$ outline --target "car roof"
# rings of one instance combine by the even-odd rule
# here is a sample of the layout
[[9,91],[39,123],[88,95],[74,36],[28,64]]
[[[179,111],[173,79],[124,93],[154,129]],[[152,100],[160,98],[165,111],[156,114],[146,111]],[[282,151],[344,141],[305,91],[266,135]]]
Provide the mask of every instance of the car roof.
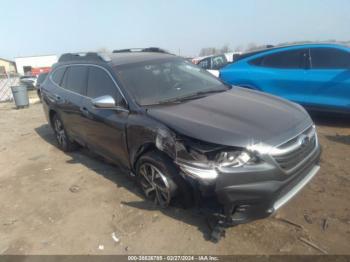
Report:
[[177,56],[170,54],[166,53],[154,52],[121,52],[119,53],[114,53],[108,54],[111,59],[110,63],[114,66],[119,66],[127,64],[137,63],[150,61],[162,59],[167,59],[176,58]]
[[208,55],[204,56],[195,57],[191,60],[199,60],[197,61],[212,57],[225,56],[224,52],[223,54]]
[[119,66],[136,63],[140,63],[150,61],[168,59],[174,59],[179,57],[172,54],[163,52],[127,51],[122,51],[124,52],[102,53],[91,52],[85,53],[68,53],[61,55],[58,62],[55,66],[66,64],[72,64],[87,63],[103,65],[103,64],[111,66]]
[[238,61],[258,55],[268,53],[275,53],[275,52],[287,50],[292,49],[313,48],[320,47],[327,48],[348,48],[347,46],[339,44],[331,43],[307,43],[305,44],[301,44],[287,45],[274,47],[270,48],[266,48],[249,52],[241,54],[236,60],[235,58],[235,62]]

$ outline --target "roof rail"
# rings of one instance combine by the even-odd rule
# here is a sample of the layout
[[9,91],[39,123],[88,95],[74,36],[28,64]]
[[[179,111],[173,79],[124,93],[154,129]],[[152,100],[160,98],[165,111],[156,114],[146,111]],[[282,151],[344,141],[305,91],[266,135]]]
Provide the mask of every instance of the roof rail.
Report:
[[150,52],[163,53],[170,54],[169,52],[163,49],[156,47],[148,47],[146,48],[131,48],[125,49],[113,50],[113,53],[117,53],[132,52]]
[[58,61],[59,62],[78,61],[102,61],[107,62],[111,61],[111,59],[108,55],[104,53],[92,52],[88,52],[86,53],[66,53],[61,55]]

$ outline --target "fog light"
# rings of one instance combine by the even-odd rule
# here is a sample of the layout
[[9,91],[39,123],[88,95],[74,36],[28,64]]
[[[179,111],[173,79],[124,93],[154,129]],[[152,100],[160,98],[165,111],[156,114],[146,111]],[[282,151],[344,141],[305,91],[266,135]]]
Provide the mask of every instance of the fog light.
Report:
[[240,205],[236,208],[236,212],[246,212],[250,207],[250,205]]

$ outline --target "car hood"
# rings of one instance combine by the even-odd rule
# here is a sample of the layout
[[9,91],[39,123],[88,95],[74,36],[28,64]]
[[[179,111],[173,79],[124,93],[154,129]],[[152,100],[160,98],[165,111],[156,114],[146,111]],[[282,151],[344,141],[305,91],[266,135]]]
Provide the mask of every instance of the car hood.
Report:
[[312,124],[312,120],[302,107],[291,102],[257,91],[250,90],[237,87],[233,87],[231,90],[224,92],[209,95],[203,98],[192,100],[177,104],[154,106],[147,109],[147,114],[166,125],[173,130],[183,135],[211,143],[222,145],[241,147],[245,147],[256,144],[261,143],[267,144],[273,146],[283,142],[291,138],[304,130]]

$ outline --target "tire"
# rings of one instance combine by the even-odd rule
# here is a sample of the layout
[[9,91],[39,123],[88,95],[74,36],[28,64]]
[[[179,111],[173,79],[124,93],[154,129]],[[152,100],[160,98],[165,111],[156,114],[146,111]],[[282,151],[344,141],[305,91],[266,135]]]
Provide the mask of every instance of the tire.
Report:
[[58,115],[56,113],[52,118],[52,124],[58,146],[62,151],[67,152],[71,152],[77,149],[78,148],[78,144],[70,139],[65,129],[62,121]]
[[37,93],[38,97],[40,102],[42,102],[41,92],[38,88]]
[[150,151],[141,156],[136,165],[136,176],[137,182],[147,199],[152,200],[162,208],[165,208],[172,204],[176,199],[179,200],[183,207],[187,208],[193,205],[192,187],[180,176],[176,167],[171,159],[163,153],[156,151]]

